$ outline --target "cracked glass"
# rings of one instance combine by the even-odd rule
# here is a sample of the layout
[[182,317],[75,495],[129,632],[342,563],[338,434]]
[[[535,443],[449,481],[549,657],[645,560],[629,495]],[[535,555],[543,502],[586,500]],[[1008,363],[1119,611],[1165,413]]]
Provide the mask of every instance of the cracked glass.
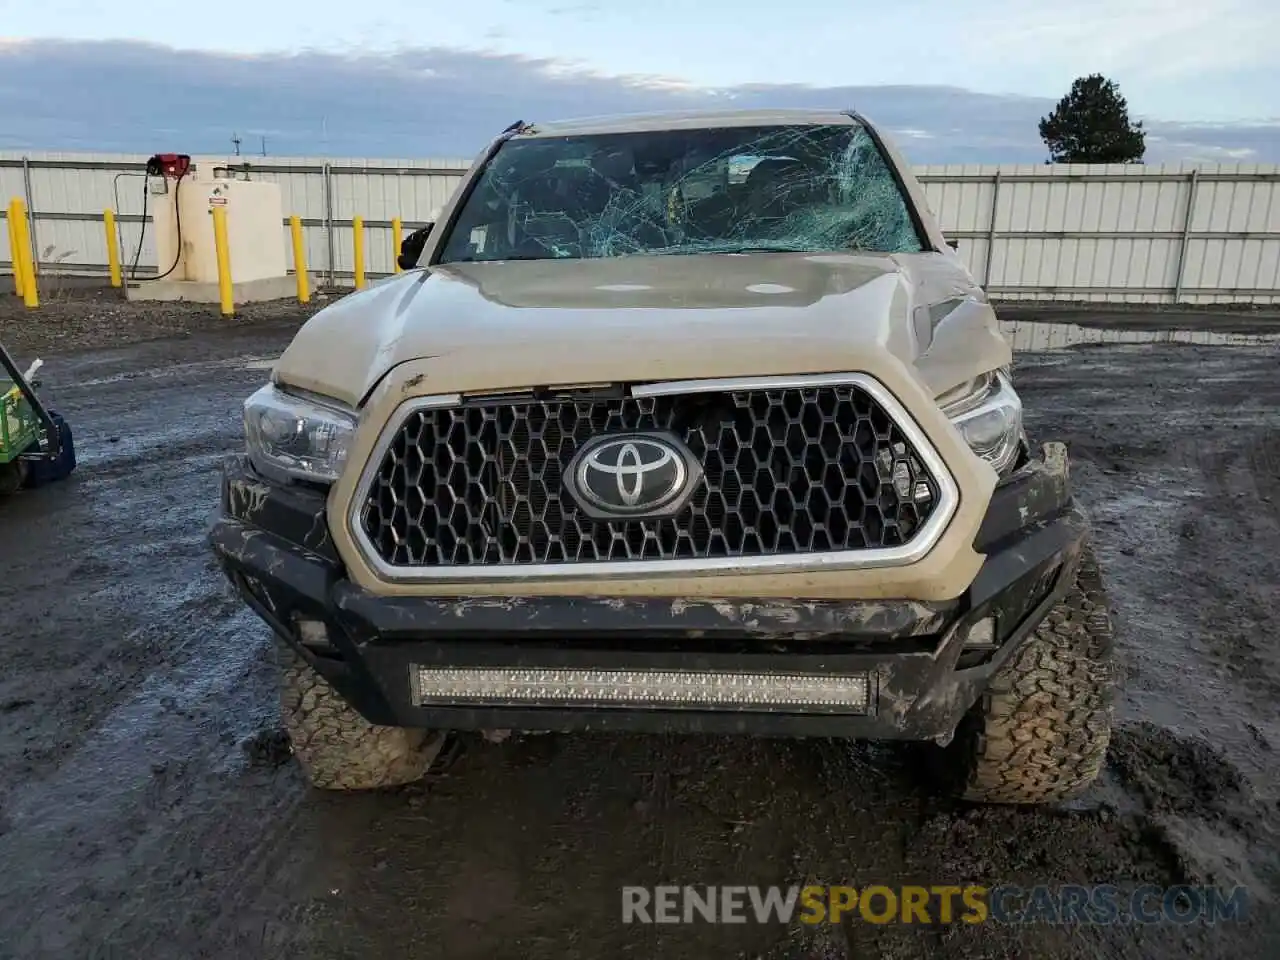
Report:
[[509,139],[485,167],[459,213],[440,258],[440,263],[509,260],[571,259],[764,251],[914,253],[924,249],[904,195],[874,138],[859,123],[676,130]]

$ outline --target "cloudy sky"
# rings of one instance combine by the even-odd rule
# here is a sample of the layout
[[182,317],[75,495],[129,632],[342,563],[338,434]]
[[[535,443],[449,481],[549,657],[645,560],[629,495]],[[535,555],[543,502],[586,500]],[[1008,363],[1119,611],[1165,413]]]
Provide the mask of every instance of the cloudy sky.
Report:
[[337,0],[230,0],[189,8],[151,0],[112,5],[96,0],[0,0],[0,149],[221,152],[238,131],[247,151],[286,154],[469,156],[510,121],[621,111],[760,105],[856,106],[891,129],[913,162],[1041,162],[1045,155],[1035,124],[1081,73],[1102,72],[1115,79],[1149,130],[1147,159],[1280,162],[1280,3],[1275,0],[897,0],[889,4],[835,0],[390,0],[355,5]]

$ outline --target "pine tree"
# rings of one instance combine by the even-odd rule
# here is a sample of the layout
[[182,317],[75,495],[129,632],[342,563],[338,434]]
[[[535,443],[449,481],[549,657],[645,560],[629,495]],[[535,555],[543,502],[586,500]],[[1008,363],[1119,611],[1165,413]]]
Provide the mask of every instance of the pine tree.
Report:
[[1039,122],[1039,132],[1050,152],[1050,163],[1141,163],[1145,152],[1145,136],[1141,122],[1131,123],[1127,104],[1116,83],[1096,73],[1075,80],[1069,93],[1061,99],[1053,111]]

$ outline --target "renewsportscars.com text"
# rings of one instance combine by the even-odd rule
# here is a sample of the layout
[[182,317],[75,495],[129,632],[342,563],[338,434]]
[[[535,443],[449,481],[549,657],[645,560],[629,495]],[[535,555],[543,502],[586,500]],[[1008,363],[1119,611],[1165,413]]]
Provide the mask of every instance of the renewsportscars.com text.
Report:
[[944,924],[1019,923],[1093,924],[1211,923],[1244,920],[1249,902],[1245,888],[1146,885],[1127,890],[1113,885],[1013,886],[945,885],[923,886],[795,886],[788,887],[732,886],[629,886],[622,889],[623,923],[792,923],[817,924],[842,922]]

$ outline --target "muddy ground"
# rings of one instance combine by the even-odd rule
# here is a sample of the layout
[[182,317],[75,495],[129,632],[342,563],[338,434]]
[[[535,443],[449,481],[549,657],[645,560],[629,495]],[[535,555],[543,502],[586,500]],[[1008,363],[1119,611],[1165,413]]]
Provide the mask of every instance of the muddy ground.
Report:
[[[253,311],[234,326],[184,307],[121,308],[108,299],[50,305],[38,321],[0,297],[0,338],[25,362],[43,355],[44,394],[74,425],[81,468],[68,482],[0,501],[0,957],[348,958],[861,957],[916,958],[1274,957],[1280,954],[1280,805],[1280,345],[1255,330],[1225,345],[1167,342],[1037,348],[1098,338],[1066,323],[1089,315],[1052,310],[1053,327],[1030,326],[1037,309],[1019,309],[1017,376],[1036,436],[1070,443],[1079,488],[1096,518],[1098,547],[1116,610],[1123,675],[1119,728],[1103,780],[1087,799],[1057,810],[968,809],[933,797],[921,782],[919,751],[905,747],[638,736],[535,737],[493,745],[468,739],[452,764],[425,784],[376,796],[328,797],[305,789],[278,731],[266,630],[226,589],[204,543],[222,453],[240,446],[238,407],[298,321],[289,307]],[[811,880],[835,883],[1246,884],[1252,902],[1248,920],[1216,926],[848,926],[809,934],[775,926],[622,926],[619,888],[625,884],[786,884]],[[1174,321],[1185,330],[1237,320],[1184,314]]]

